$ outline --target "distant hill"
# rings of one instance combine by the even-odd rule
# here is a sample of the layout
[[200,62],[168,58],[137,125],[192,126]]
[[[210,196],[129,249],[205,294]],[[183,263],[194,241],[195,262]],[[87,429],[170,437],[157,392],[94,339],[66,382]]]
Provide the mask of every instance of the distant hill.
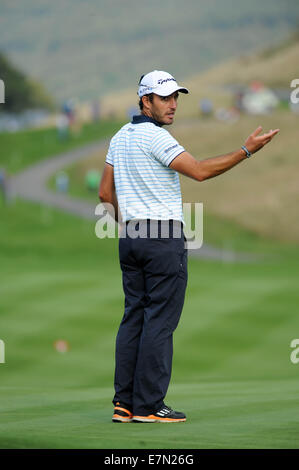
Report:
[[[201,98],[206,97],[211,99],[215,107],[231,106],[232,102],[231,87],[242,85],[248,85],[255,80],[262,81],[266,86],[274,88],[282,88],[291,90],[290,83],[293,78],[299,78],[298,64],[299,50],[299,29],[275,46],[262,49],[257,52],[230,59],[225,60],[203,72],[179,81],[190,90],[190,94],[182,96],[179,102],[176,121],[182,118],[187,118],[198,116],[198,103]],[[138,98],[136,93],[137,85],[125,90],[108,94],[102,101],[102,109],[107,113],[110,108],[119,116],[125,116],[128,108],[137,104]]]
[[221,61],[268,46],[278,44],[298,23],[299,5],[298,0],[275,1],[271,0],[229,0],[184,0],[153,0],[149,2],[137,0],[64,0],[59,2],[50,0],[31,0],[14,2],[2,0],[0,5],[1,47],[23,71],[44,83],[51,93],[60,100],[75,96],[84,99],[94,98],[132,86],[142,74],[154,68],[168,70],[180,80],[203,71]]
[[186,85],[192,92],[192,100],[181,100],[180,116],[192,116],[198,112],[198,100],[206,95],[213,101],[215,106],[227,105],[231,105],[231,91],[234,87],[242,85],[248,86],[252,81],[260,81],[266,86],[274,89],[279,88],[285,89],[291,91],[290,82],[295,78],[299,78],[298,62],[299,52],[299,30],[275,47],[266,48],[256,53],[241,56],[238,58],[228,60],[213,67],[201,74],[195,75],[186,81]]

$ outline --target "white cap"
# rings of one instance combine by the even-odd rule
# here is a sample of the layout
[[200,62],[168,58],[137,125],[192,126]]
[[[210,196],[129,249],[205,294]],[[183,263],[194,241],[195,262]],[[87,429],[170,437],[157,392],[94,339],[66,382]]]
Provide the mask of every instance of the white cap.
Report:
[[174,77],[167,72],[155,70],[143,76],[139,83],[139,88],[137,94],[141,97],[147,94],[154,93],[160,96],[168,96],[177,91],[184,93],[189,93],[189,90],[185,88],[178,85]]

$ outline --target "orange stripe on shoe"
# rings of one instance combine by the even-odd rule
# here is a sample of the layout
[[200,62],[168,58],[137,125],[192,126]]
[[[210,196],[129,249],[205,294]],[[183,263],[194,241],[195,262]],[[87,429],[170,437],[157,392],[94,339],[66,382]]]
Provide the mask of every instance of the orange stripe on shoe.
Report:
[[116,406],[115,408],[114,406],[114,410],[118,410],[123,411],[127,413],[128,413],[128,414],[133,416],[133,414],[128,410],[124,408]]

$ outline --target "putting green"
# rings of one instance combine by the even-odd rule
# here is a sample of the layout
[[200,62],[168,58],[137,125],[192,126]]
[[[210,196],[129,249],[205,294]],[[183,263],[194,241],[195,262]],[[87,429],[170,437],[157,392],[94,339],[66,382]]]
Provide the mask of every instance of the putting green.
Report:
[[[0,208],[1,222],[0,284],[1,288],[0,337],[5,343],[5,363],[0,365],[0,448],[275,448],[299,448],[298,418],[298,389],[299,365],[290,362],[291,340],[299,336],[298,297],[298,249],[277,244],[277,256],[256,264],[214,262],[189,258],[189,280],[182,318],[175,335],[173,374],[166,402],[175,409],[185,411],[189,421],[164,427],[160,424],[115,424],[111,423],[114,367],[114,342],[124,303],[117,251],[118,240],[99,240],[94,235],[94,223],[36,205],[18,201],[15,205]],[[54,342],[61,339],[68,342],[69,350],[61,353],[55,349]],[[271,244],[271,256],[275,253]]]

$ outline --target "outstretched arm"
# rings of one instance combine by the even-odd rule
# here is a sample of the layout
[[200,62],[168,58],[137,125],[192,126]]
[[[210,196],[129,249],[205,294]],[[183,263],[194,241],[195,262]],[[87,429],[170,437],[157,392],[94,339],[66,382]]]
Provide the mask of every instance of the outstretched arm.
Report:
[[[202,181],[216,176],[225,172],[247,158],[246,153],[243,149],[241,149],[226,154],[198,161],[189,152],[184,152],[177,156],[171,163],[169,167],[185,175],[198,181]],[[262,135],[259,135],[263,127],[259,126],[245,141],[245,145],[252,154],[259,150],[272,140],[279,131],[279,129],[272,130]]]

